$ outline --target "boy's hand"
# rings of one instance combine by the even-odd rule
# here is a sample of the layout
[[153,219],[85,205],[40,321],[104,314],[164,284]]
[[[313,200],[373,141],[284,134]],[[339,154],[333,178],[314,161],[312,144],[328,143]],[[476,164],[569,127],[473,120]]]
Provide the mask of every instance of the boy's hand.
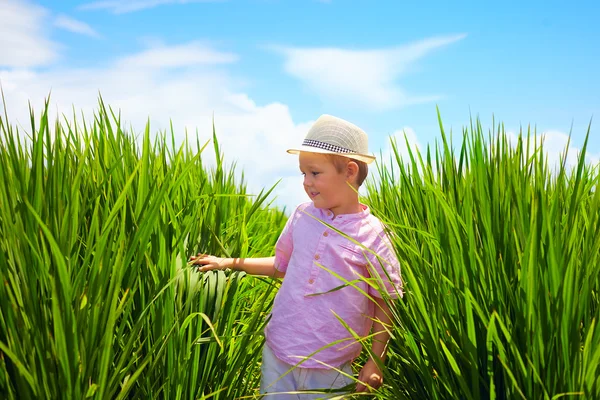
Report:
[[374,389],[379,388],[383,383],[383,375],[382,373],[373,360],[369,359],[365,364],[361,370],[358,377],[359,382],[357,383],[356,390],[358,392],[365,392],[369,390],[367,386],[360,382],[364,382]]
[[204,272],[214,270],[223,270],[228,267],[226,259],[209,255],[199,253],[195,256],[191,256],[188,265],[198,265],[197,271]]

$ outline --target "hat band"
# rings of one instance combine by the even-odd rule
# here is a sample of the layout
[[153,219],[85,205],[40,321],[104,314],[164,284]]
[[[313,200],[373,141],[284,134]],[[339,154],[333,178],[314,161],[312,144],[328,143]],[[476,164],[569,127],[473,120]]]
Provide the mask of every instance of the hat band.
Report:
[[355,152],[344,147],[339,146],[319,141],[309,139],[305,139],[303,142],[304,147],[305,146],[314,147],[334,152],[341,153],[355,153]]

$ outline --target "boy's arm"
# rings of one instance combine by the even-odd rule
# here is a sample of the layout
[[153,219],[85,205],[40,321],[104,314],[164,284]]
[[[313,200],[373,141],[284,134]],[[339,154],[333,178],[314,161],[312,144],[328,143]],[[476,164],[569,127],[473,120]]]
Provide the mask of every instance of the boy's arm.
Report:
[[229,268],[235,270],[243,271],[251,275],[256,275],[277,278],[283,278],[285,273],[275,269],[274,264],[275,257],[255,258],[223,258],[201,254],[197,254],[199,255],[190,257],[190,265],[199,265],[198,270],[202,272],[213,270],[223,270]]
[[[374,297],[377,303],[375,307],[374,320],[372,330],[374,335],[372,342],[372,353],[376,356],[380,358],[382,363],[386,362],[387,346],[390,336],[388,330],[391,325],[391,314],[388,306],[382,298]],[[375,389],[381,386],[383,382],[383,375],[372,356],[365,364],[359,374],[358,380],[367,384]],[[369,389],[361,382],[357,383],[356,391],[359,392],[367,391]]]

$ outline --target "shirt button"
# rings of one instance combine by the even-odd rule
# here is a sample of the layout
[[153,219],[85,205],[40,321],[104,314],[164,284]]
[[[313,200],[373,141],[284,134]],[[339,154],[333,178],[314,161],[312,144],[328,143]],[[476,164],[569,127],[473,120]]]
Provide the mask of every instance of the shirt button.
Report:
[[326,237],[329,235],[327,231],[326,232],[325,231],[323,235]]
[[309,279],[308,283],[311,284],[315,283],[314,282],[314,279],[310,278],[312,279]]
[[321,257],[317,254],[314,256],[315,260],[319,260],[320,258]]

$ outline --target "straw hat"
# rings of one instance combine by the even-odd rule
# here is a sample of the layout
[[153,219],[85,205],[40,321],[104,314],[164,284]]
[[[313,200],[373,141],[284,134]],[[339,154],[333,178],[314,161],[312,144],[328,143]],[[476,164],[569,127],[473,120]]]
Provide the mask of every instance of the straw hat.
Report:
[[374,161],[375,157],[368,154],[368,136],[364,131],[355,125],[340,118],[325,114],[319,117],[312,126],[308,132],[300,148],[288,149],[287,153],[296,154],[300,152],[306,152],[330,154],[336,154],[364,162],[368,164]]

